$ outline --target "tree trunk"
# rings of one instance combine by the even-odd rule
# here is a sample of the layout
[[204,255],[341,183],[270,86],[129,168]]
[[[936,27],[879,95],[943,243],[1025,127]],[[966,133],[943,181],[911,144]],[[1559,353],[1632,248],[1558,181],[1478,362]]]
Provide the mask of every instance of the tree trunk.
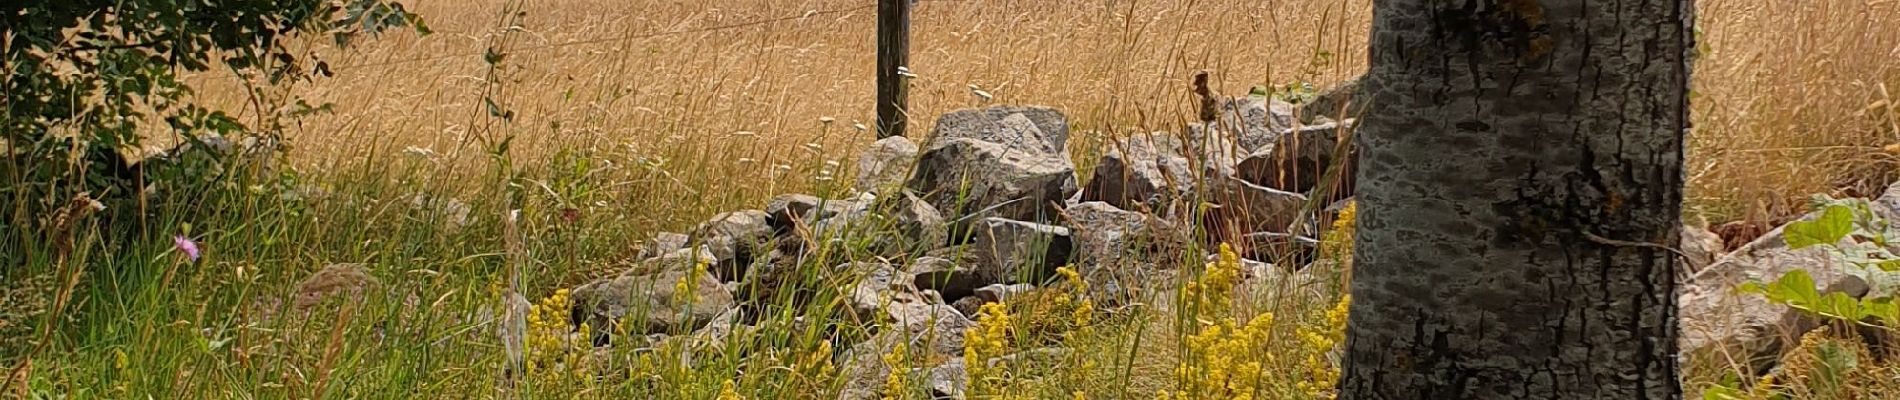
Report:
[[1579,0],[1383,0],[1376,2],[1366,92],[1370,108],[1359,129],[1361,165],[1357,189],[1360,212],[1345,365],[1339,391],[1342,399],[1674,399],[1682,397],[1677,370],[1677,257],[1670,251],[1679,236],[1684,135],[1689,125],[1688,92],[1694,0],[1601,1]]

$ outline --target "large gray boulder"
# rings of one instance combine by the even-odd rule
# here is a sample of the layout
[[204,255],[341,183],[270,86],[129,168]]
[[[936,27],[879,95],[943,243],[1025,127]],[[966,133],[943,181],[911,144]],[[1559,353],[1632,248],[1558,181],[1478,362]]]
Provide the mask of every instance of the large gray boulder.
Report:
[[640,260],[666,255],[689,246],[692,238],[688,235],[670,232],[661,232],[655,234],[652,238],[640,243],[635,259]]
[[1198,178],[1180,140],[1166,133],[1131,136],[1120,141],[1102,156],[1090,179],[1081,192],[1083,202],[1099,201],[1124,209],[1164,209],[1170,201],[1191,193]]
[[1109,293],[1109,289],[1130,287],[1132,283],[1147,281],[1152,271],[1179,261],[1179,257],[1188,247],[1191,233],[1165,219],[1148,214],[1120,209],[1104,202],[1085,202],[1068,207],[1065,212],[1067,224],[1074,236],[1076,265],[1100,304],[1115,304],[1128,299],[1120,297],[1126,293]]
[[917,144],[902,136],[894,136],[877,140],[859,156],[857,163],[857,189],[863,191],[880,193],[886,190],[901,186],[911,172],[911,168],[917,159],[920,150]]
[[969,109],[954,111],[941,116],[934,127],[929,145],[926,150],[938,148],[952,139],[972,139],[985,142],[1003,144],[1017,150],[1063,155],[1068,153],[1066,146],[1069,134],[1069,127],[1066,117],[1057,109],[1044,107],[996,106],[979,109]]
[[1359,96],[1361,87],[1358,77],[1336,85],[1318,94],[1310,100],[1299,105],[1298,112],[1301,121],[1311,124],[1323,123],[1328,120],[1337,120],[1354,119],[1362,117],[1366,109],[1366,98]]
[[953,139],[925,154],[909,184],[936,208],[950,216],[963,217],[981,212],[986,216],[1045,222],[1057,216],[1058,206],[1077,191],[1073,166],[1065,156],[1033,153],[999,144],[971,139]]
[[1238,162],[1261,148],[1271,145],[1271,138],[1254,140],[1265,140],[1267,144],[1250,148],[1242,142],[1236,133],[1223,130],[1216,124],[1189,124],[1185,141],[1180,143],[1182,154],[1199,167],[1197,184],[1210,179],[1232,177],[1236,175]]
[[975,227],[974,238],[971,247],[979,261],[977,274],[980,284],[1032,282],[1038,282],[1052,275],[1056,268],[1067,263],[1073,250],[1073,243],[1069,229],[1058,226],[998,218],[985,218]]
[[[668,268],[656,272],[630,271],[614,277],[597,280],[574,288],[570,295],[573,302],[573,324],[588,323],[598,335],[607,335],[619,328],[631,334],[684,333],[701,328],[735,305],[733,297],[719,281],[710,274],[694,268]],[[683,288],[690,292],[678,292]],[[603,342],[597,336],[596,343]]]
[[[1338,136],[1353,123],[1349,120],[1343,123],[1335,122],[1303,126],[1275,139],[1270,145],[1256,151],[1239,162],[1236,173],[1243,179],[1258,185],[1288,192],[1307,193],[1324,184],[1331,184],[1329,201],[1352,196],[1355,170],[1352,151],[1341,154],[1338,147]],[[1326,179],[1326,173],[1336,165],[1343,169],[1337,172],[1334,179]]]
[[908,190],[899,190],[894,194],[878,199],[871,214],[872,221],[867,222],[879,228],[881,232],[890,232],[896,235],[882,234],[874,239],[883,254],[905,253],[910,254],[947,245],[949,235],[947,222],[941,212],[929,202]]
[[926,384],[931,390],[931,396],[935,399],[942,399],[959,400],[966,399],[969,379],[969,373],[961,358],[950,360],[940,365],[929,369],[925,376]]
[[1241,150],[1240,154],[1246,154],[1264,148],[1277,138],[1291,130],[1295,122],[1295,106],[1283,101],[1262,96],[1230,97],[1221,101],[1214,125],[1217,131],[1231,133],[1233,142]]
[[784,232],[798,224],[810,225],[822,220],[852,213],[863,208],[863,204],[855,200],[829,200],[806,194],[783,194],[775,197],[769,201],[764,211],[768,215],[770,223],[780,232]]
[[775,229],[767,212],[756,210],[744,210],[719,214],[699,225],[690,234],[692,241],[709,249],[714,259],[714,273],[723,281],[736,281],[743,277],[746,270],[755,258],[766,255],[770,250],[769,244],[775,236]]
[[1214,180],[1215,187],[1208,198],[1202,199],[1214,206],[1202,214],[1202,223],[1211,240],[1232,242],[1248,234],[1263,232],[1273,232],[1299,234],[1309,234],[1316,222],[1313,213],[1303,212],[1309,200],[1302,194],[1278,190],[1257,185],[1235,178]]
[[1680,248],[1686,260],[1687,268],[1690,273],[1696,273],[1705,269],[1727,253],[1722,238],[1709,230],[1704,228],[1686,224],[1682,226]]
[[1058,206],[1077,191],[1074,169],[1066,151],[1067,123],[1061,114],[1046,108],[994,107],[986,109],[957,111],[946,115],[939,120],[933,135],[907,184],[946,216],[960,218],[983,210],[987,216],[1034,221],[1052,219]]
[[916,259],[906,272],[912,277],[912,284],[919,289],[936,291],[945,299],[952,301],[971,295],[980,285],[981,279],[974,263],[963,263],[947,258],[926,256]]
[[[964,332],[976,324],[945,306],[936,305],[929,308],[931,314],[926,319],[928,323],[916,324],[881,331],[867,340],[854,345],[841,356],[839,373],[843,374],[844,386],[837,398],[841,400],[874,400],[884,398],[903,398],[902,393],[882,393],[885,383],[892,370],[892,366],[884,362],[884,357],[897,351],[900,343],[904,345],[906,363],[926,368],[930,359],[956,357],[961,355]],[[923,378],[925,374],[912,368],[913,377]],[[910,369],[906,364],[898,367]]]
[[910,275],[890,264],[879,264],[875,262],[855,262],[855,264],[838,265],[838,269],[860,278],[850,291],[851,310],[865,320],[898,320],[903,324],[917,324],[926,320],[933,312],[933,305],[939,305],[930,296],[926,296],[911,284]]
[[1820,246],[1794,250],[1786,244],[1785,225],[1745,245],[1687,279],[1679,296],[1681,333],[1680,346],[1685,354],[1700,357],[1718,357],[1747,363],[1757,368],[1766,368],[1777,360],[1788,345],[1807,332],[1820,326],[1821,322],[1799,310],[1768,302],[1762,295],[1738,292],[1736,288],[1748,282],[1772,282],[1797,269],[1807,271],[1814,279],[1817,290],[1824,294],[1838,292],[1859,298],[1869,290],[1865,282],[1849,273],[1850,265],[1836,261],[1825,248]]
[[1151,257],[1163,253],[1169,253],[1187,246],[1186,238],[1191,234],[1163,219],[1150,214],[1122,209],[1105,202],[1082,202],[1065,209],[1066,225],[1074,233],[1078,263],[1085,268],[1112,267],[1127,263],[1150,263],[1154,261]]

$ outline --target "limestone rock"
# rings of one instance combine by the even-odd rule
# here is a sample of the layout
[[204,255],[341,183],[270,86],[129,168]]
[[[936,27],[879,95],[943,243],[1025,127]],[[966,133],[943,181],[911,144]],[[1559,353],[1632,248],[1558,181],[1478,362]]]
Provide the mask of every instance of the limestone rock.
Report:
[[1066,155],[1069,130],[1067,118],[1058,110],[1046,107],[995,106],[986,108],[958,110],[942,115],[933,129],[929,149],[935,149],[953,139],[973,139],[985,142],[1001,144],[1013,149],[1052,155]]
[[1294,124],[1295,107],[1290,103],[1261,96],[1231,97],[1221,102],[1215,126],[1219,131],[1233,133],[1235,142],[1243,155],[1263,148],[1280,136],[1291,130]]
[[1066,147],[1068,132],[1067,119],[1053,109],[1029,107],[994,107],[985,109],[963,110],[943,115],[906,185],[948,217],[961,217],[988,210],[985,215],[1032,221],[1046,220],[1054,215],[1063,201],[1077,192],[1076,177]]
[[1770,365],[1779,358],[1785,346],[1820,325],[1819,321],[1798,310],[1769,302],[1759,295],[1736,292],[1735,288],[1747,282],[1770,282],[1795,269],[1806,270],[1814,279],[1820,293],[1840,292],[1857,297],[1869,291],[1866,283],[1848,273],[1849,265],[1835,261],[1823,247],[1812,247],[1796,250],[1787,245],[1783,233],[1785,225],[1750,243],[1689,278],[1684,284],[1679,298],[1682,336],[1679,343],[1685,354],[1730,354],[1738,360],[1762,367]]
[[684,234],[669,232],[660,232],[641,244],[636,259],[644,259],[663,256],[688,247],[692,237]]
[[1203,199],[1216,206],[1204,214],[1202,222],[1211,239],[1218,241],[1235,242],[1243,235],[1260,232],[1301,233],[1310,232],[1316,222],[1313,215],[1301,212],[1309,199],[1304,195],[1260,186],[1238,179],[1223,179],[1211,198]]
[[919,153],[919,146],[907,138],[900,135],[877,140],[859,156],[857,163],[857,188],[862,191],[879,192],[900,186],[909,175]]
[[952,139],[924,153],[909,183],[910,188],[917,191],[937,209],[947,215],[960,217],[986,211],[983,215],[1033,221],[1053,219],[1065,199],[1077,192],[1074,169],[1068,158],[1060,155],[1041,153],[973,139]]
[[1703,228],[1684,224],[1682,228],[1680,248],[1687,260],[1687,270],[1691,273],[1702,271],[1715,262],[1726,252],[1722,238],[1709,230]]
[[[574,324],[589,323],[599,335],[605,335],[619,327],[633,334],[678,333],[693,331],[715,320],[716,316],[735,306],[734,298],[719,281],[710,274],[691,268],[673,268],[662,271],[646,273],[627,273],[594,281],[571,290]],[[685,294],[678,291],[683,288],[691,291]],[[604,342],[596,338],[597,343]]]
[[767,244],[776,236],[769,214],[758,210],[745,210],[719,214],[696,227],[691,234],[692,242],[708,247],[713,256],[715,275],[726,281],[735,281],[744,276],[745,270],[753,262],[754,258],[766,255],[770,249]]
[[[1350,149],[1344,154],[1339,153],[1338,137],[1351,121],[1344,123],[1329,123],[1305,126],[1275,139],[1270,146],[1252,153],[1240,162],[1237,168],[1238,176],[1251,183],[1278,190],[1300,193],[1307,193],[1322,185],[1328,185],[1329,201],[1351,197],[1355,164],[1351,161],[1355,155]],[[1327,179],[1327,172],[1336,165],[1344,169],[1334,172],[1333,179]]]
[[942,297],[954,301],[970,295],[979,287],[980,278],[974,263],[961,263],[945,258],[927,256],[916,259],[907,272],[913,277],[913,285],[921,289],[937,291]]
[[1056,268],[1068,262],[1074,248],[1069,229],[1063,227],[999,218],[984,218],[975,230],[972,247],[979,261],[977,274],[982,284],[1000,283],[1037,282],[1053,275]]
[[1338,84],[1318,94],[1312,99],[1300,105],[1297,110],[1301,120],[1309,124],[1322,123],[1328,120],[1338,120],[1355,119],[1364,115],[1367,99],[1359,96],[1361,84],[1358,77]]
[[1162,209],[1172,200],[1191,193],[1198,179],[1180,141],[1164,132],[1150,135],[1139,135],[1126,138],[1110,149],[1101,157],[1088,183],[1081,191],[1081,202],[1101,201],[1122,209]]

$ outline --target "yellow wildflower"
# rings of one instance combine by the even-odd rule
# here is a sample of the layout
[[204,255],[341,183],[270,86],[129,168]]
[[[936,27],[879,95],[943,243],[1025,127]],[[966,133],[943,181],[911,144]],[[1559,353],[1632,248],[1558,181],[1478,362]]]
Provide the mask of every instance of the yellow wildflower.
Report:
[[965,331],[965,346],[963,356],[972,396],[985,392],[981,389],[988,385],[988,380],[994,378],[989,375],[987,359],[1003,355],[1007,348],[1009,340],[1009,330],[1014,320],[1006,306],[1000,303],[989,303],[980,307],[976,326]]
[[900,341],[889,354],[884,355],[882,359],[889,371],[886,379],[883,399],[888,400],[904,398],[904,394],[908,392],[908,381],[909,369],[906,360],[907,350],[907,344]]
[[737,394],[734,380],[728,379],[723,383],[720,391],[717,397],[718,400],[743,400],[743,397]]

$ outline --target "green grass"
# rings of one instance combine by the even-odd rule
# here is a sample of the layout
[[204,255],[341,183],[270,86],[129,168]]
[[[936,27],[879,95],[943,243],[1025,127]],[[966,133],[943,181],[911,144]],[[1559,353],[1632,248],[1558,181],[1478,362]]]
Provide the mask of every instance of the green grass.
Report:
[[[818,267],[869,258],[861,248],[827,248],[804,264],[795,285],[812,290],[811,301],[793,304],[789,298],[760,299],[763,311],[756,328],[718,342],[648,346],[617,336],[614,345],[598,353],[579,344],[548,360],[606,365],[580,368],[549,363],[523,376],[509,372],[494,320],[511,263],[499,217],[512,204],[522,210],[521,291],[532,300],[615,271],[639,241],[660,230],[686,227],[707,215],[677,214],[663,224],[645,224],[597,201],[635,197],[657,202],[699,202],[692,194],[643,192],[625,176],[559,176],[572,168],[528,168],[511,180],[493,179],[493,172],[442,169],[409,159],[389,157],[323,178],[284,175],[154,195],[141,218],[136,208],[113,208],[89,221],[96,229],[76,232],[77,249],[61,262],[49,244],[34,244],[25,265],[5,270],[8,281],[76,282],[64,308],[13,311],[33,316],[23,325],[46,329],[46,347],[8,346],[2,365],[12,369],[31,359],[24,384],[9,385],[7,394],[41,398],[396,398],[421,394],[433,398],[628,396],[643,398],[714,398],[728,382],[744,398],[832,398],[843,388],[848,349],[885,322],[857,320],[840,301],[851,277],[831,276]],[[1009,352],[1054,345],[1073,349],[1073,355],[1055,364],[1006,367],[1000,386],[1030,397],[1069,397],[1079,390],[1092,398],[1148,397],[1173,386],[1173,354],[1197,325],[1181,329],[1159,299],[1116,310],[1102,310],[1084,333],[1030,332],[1068,314],[1022,306],[1013,311],[1031,316],[1010,330]],[[327,264],[364,262],[382,285],[355,302],[343,295],[303,312],[291,306],[296,283]],[[449,223],[452,216],[411,204],[418,194],[467,201],[467,225]],[[1292,315],[1324,309],[1329,300],[1302,293],[1300,301],[1276,303]],[[172,236],[186,234],[202,245],[203,259],[192,262],[174,247]],[[330,192],[321,198],[285,199],[284,190],[314,185]],[[59,284],[23,289],[42,299],[61,299]],[[446,189],[469,180],[515,183],[473,186],[487,189],[458,192]],[[955,356],[918,354],[907,361],[920,368]],[[1272,296],[1243,296],[1238,309],[1264,308]],[[925,394],[920,370],[909,380],[915,396]],[[580,207],[579,219],[561,218],[564,207]],[[1155,285],[1170,293],[1175,282]]]

